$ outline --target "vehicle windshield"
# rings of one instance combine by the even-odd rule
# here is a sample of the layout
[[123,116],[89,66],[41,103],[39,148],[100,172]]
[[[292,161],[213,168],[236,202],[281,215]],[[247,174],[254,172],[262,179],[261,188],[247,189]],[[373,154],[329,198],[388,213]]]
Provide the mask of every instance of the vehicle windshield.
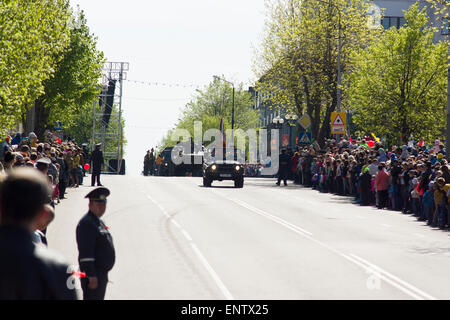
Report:
[[227,148],[219,149],[213,148],[205,151],[205,155],[204,155],[206,163],[207,162],[220,161],[231,160],[243,162],[245,159],[244,153],[240,150],[235,148]]

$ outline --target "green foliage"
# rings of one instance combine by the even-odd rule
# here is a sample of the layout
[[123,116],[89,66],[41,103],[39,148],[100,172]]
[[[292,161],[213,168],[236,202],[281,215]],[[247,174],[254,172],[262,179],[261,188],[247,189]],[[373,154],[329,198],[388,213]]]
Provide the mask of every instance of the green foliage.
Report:
[[5,134],[7,129],[18,123],[22,115],[34,100],[44,92],[43,82],[52,76],[56,64],[60,61],[62,53],[69,43],[69,25],[70,9],[68,0],[11,0],[0,2],[0,119],[1,129],[0,136]]
[[448,43],[432,44],[433,31],[427,24],[428,20],[425,9],[420,12],[417,4],[412,6],[405,14],[407,25],[399,29],[392,28],[386,31],[380,40],[364,50],[356,51],[353,57],[354,68],[352,74],[348,78],[348,93],[349,101],[354,111],[354,122],[360,127],[379,136],[388,137],[390,143],[406,142],[411,134],[417,139],[423,138],[429,141],[441,136],[446,119],[445,108],[447,76],[447,57]]
[[[198,94],[188,103],[182,111],[181,118],[175,128],[169,132],[163,139],[158,150],[161,151],[166,147],[175,146],[177,141],[171,141],[171,136],[175,129],[184,129],[188,131],[193,138],[194,136],[194,121],[202,121],[202,135],[210,128],[220,129],[220,122],[222,117],[223,119],[225,130],[231,129],[232,117],[232,87],[229,83],[216,79],[203,90],[197,90]],[[234,129],[238,129],[247,130],[251,128],[256,128],[258,121],[258,113],[250,107],[254,104],[253,103],[251,94],[243,89],[243,84],[239,84],[235,89],[235,122]]]
[[[352,1],[342,0],[279,0],[268,3],[265,33],[254,63],[255,74],[261,79],[257,85],[258,91],[262,93],[263,103],[269,106],[300,115],[307,113],[312,119],[312,128],[313,137],[321,143],[330,131],[329,121],[331,112],[336,110],[337,102],[336,96],[339,43],[339,30],[341,30],[341,70],[344,76],[351,68],[350,53],[356,49],[365,47],[379,36],[379,30],[372,28],[366,14],[370,5],[364,0],[356,0]],[[342,106],[345,110],[345,87],[341,87],[343,94]]]
[[81,125],[86,125],[85,121],[80,116],[80,112],[86,113],[86,107],[88,110],[92,109],[92,103],[99,93],[99,89],[98,82],[102,74],[102,67],[104,63],[103,53],[96,48],[96,38],[90,34],[83,11],[79,11],[76,15],[71,17],[70,38],[70,44],[64,52],[64,58],[58,63],[56,71],[53,77],[44,82],[45,92],[39,99],[45,101],[45,108],[50,109],[49,116],[46,122],[47,125],[51,125],[57,121],[62,121],[66,126]]

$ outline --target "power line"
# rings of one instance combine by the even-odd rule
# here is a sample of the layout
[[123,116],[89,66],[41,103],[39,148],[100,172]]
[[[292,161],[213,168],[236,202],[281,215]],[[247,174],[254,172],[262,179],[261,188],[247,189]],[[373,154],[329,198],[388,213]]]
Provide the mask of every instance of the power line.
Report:
[[[168,87],[189,88],[193,88],[198,89],[204,86],[205,85],[193,84],[189,84],[183,83],[185,84],[177,83],[156,82],[150,82],[133,80],[125,79],[125,81],[138,84],[149,86],[164,87]],[[242,85],[245,86],[250,86],[255,85],[250,82],[243,82]]]
[[181,98],[163,99],[158,99],[146,98],[128,97],[124,97],[125,101],[126,99],[135,100],[153,101],[184,101],[188,99],[189,98]]
[[149,82],[133,80],[129,80],[127,79],[126,81],[134,83],[139,84],[150,86],[168,87],[172,87],[191,88],[197,88],[197,89],[201,87],[201,85],[195,84],[185,84],[175,83],[155,82]]

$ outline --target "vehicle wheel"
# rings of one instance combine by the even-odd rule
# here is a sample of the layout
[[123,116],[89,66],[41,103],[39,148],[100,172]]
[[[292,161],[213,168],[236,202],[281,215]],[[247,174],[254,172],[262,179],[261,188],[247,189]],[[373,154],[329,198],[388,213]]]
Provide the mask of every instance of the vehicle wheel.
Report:
[[236,188],[243,188],[244,183],[244,179],[242,178],[240,179],[238,179],[234,181],[234,184]]
[[211,187],[212,181],[209,179],[204,177],[203,180],[203,186],[206,187]]

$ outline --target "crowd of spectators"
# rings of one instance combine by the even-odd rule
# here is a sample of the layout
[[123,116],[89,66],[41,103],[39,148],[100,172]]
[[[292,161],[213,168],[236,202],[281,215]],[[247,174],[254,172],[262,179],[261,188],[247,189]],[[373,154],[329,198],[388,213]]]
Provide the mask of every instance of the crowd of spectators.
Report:
[[444,146],[438,139],[431,145],[426,145],[422,142],[415,144],[411,141],[408,145],[398,146],[392,146],[388,151],[380,141],[367,138],[354,141],[343,140],[338,143],[334,140],[328,140],[323,148],[310,146],[298,148],[296,152],[290,151],[290,177],[295,183],[312,188],[321,192],[353,197],[356,203],[365,206],[375,206],[379,209],[389,209],[416,216],[419,221],[426,221],[428,225],[442,229],[448,229],[450,213],[450,174]]
[[66,188],[76,188],[83,183],[83,178],[86,172],[84,168],[84,163],[89,163],[87,145],[83,144],[81,147],[69,138],[63,140],[55,134],[47,130],[41,140],[32,132],[25,136],[19,132],[13,138],[9,136],[0,143],[0,173],[4,176],[16,168],[25,167],[30,167],[35,168],[44,173],[47,177],[52,187],[52,197],[51,201],[54,205],[59,203],[61,199],[65,199],[66,192]]
[[0,142],[0,259],[2,263],[0,267],[0,299],[23,299],[30,300],[53,299],[77,299],[77,293],[68,284],[74,276],[68,271],[69,267],[58,254],[44,248],[48,246],[46,235],[47,229],[55,217],[55,209],[60,200],[65,198],[66,188],[76,188],[83,183],[83,164],[89,163],[87,145],[80,147],[68,137],[62,139],[50,131],[46,131],[43,137],[39,138],[32,132],[25,136],[19,133]]

